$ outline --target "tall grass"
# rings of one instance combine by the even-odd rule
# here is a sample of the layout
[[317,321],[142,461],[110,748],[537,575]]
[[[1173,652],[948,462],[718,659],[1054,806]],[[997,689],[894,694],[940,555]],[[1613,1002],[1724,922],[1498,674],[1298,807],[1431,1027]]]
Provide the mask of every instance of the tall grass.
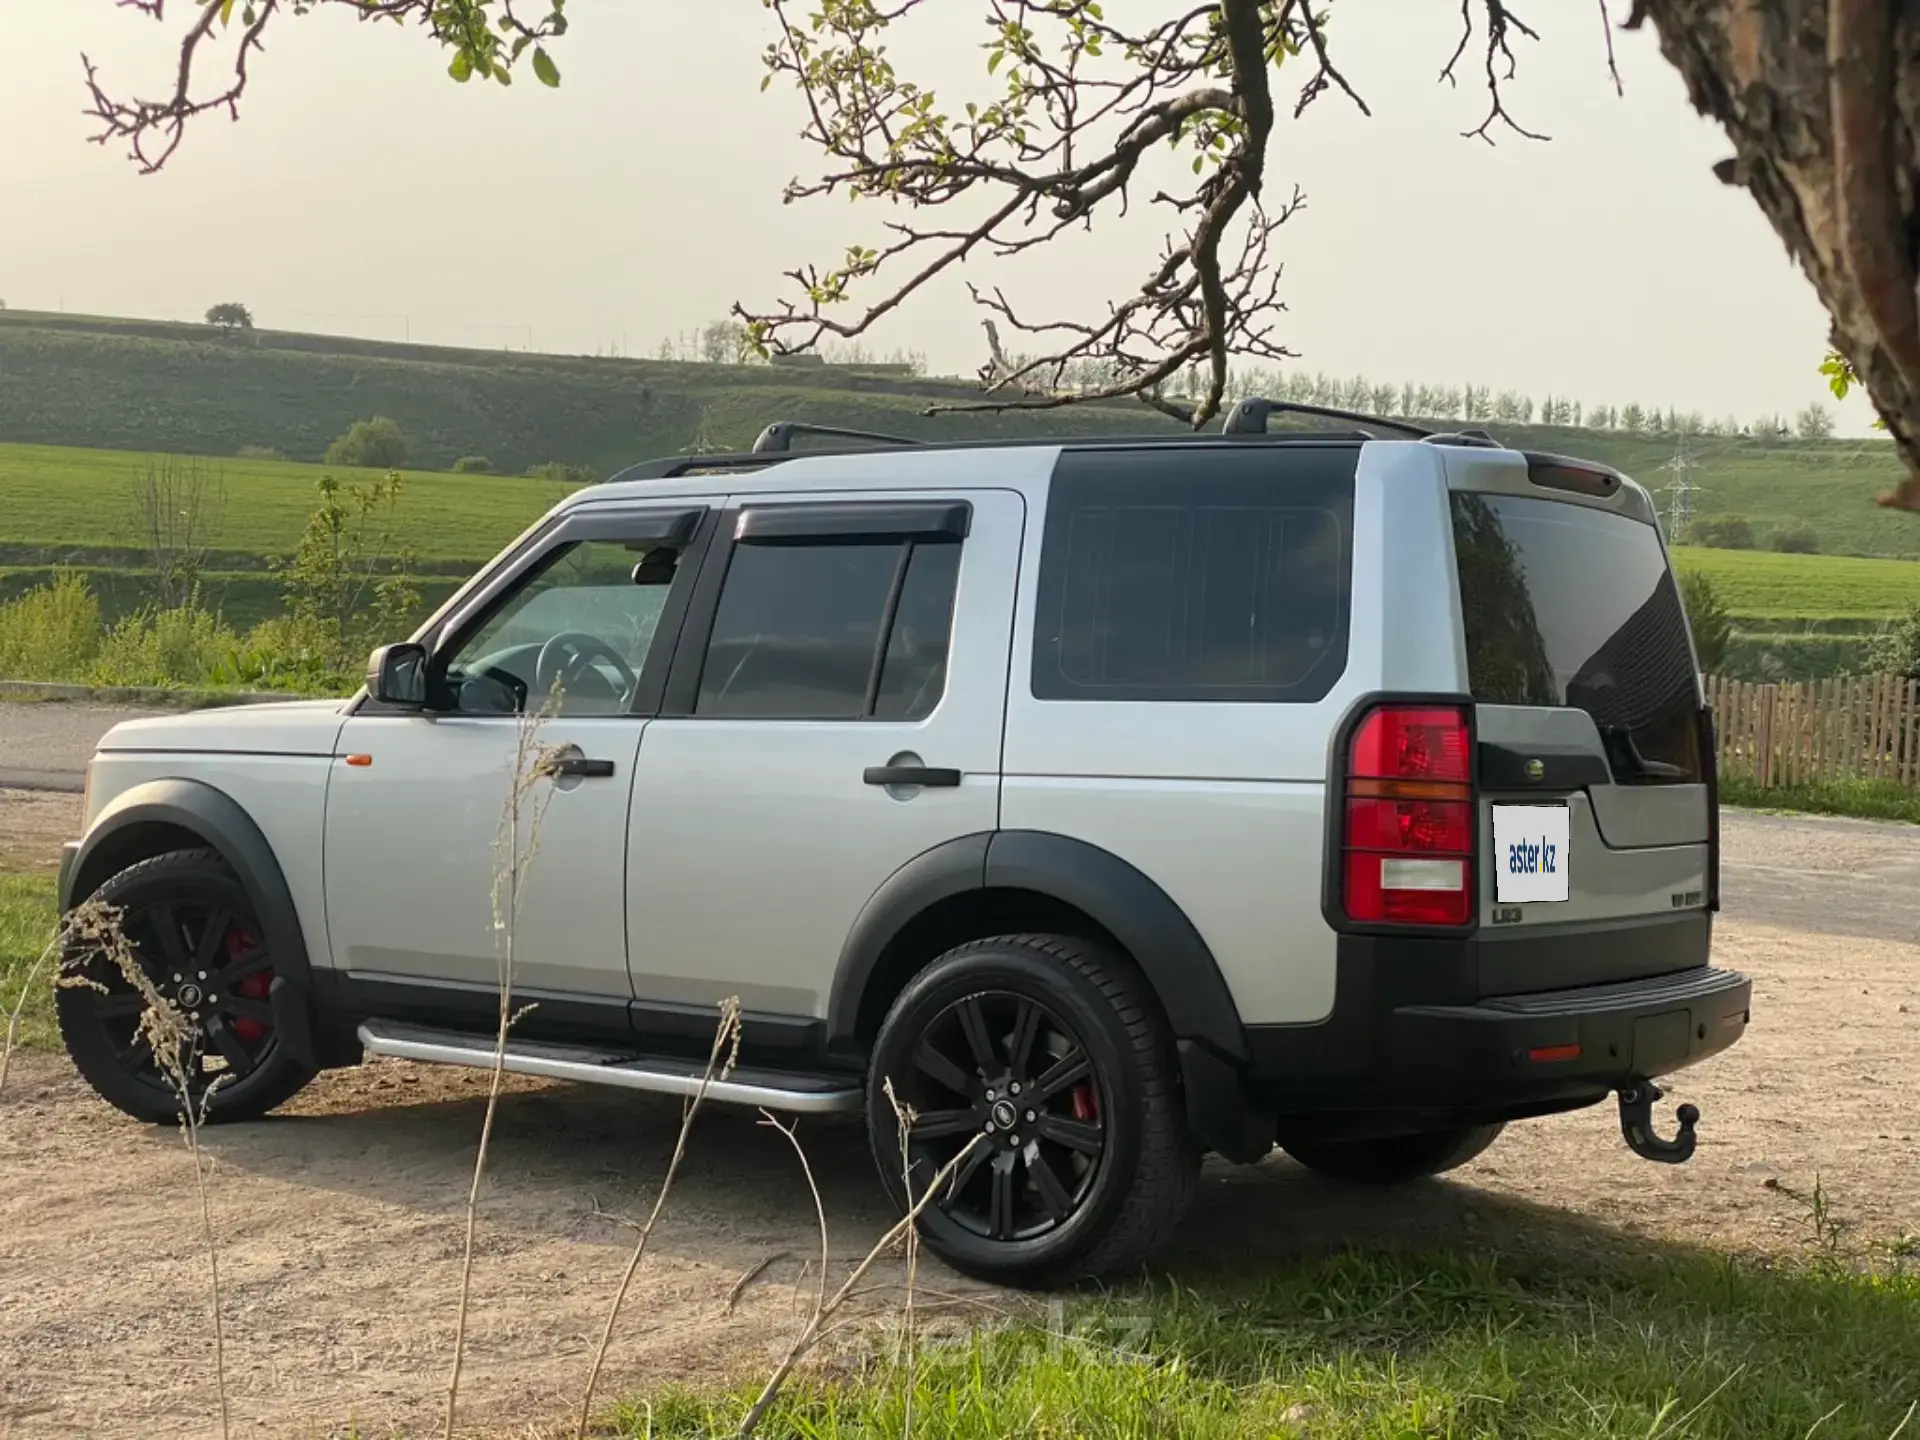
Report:
[[35,982],[35,969],[56,926],[55,884],[52,877],[0,875],[0,1018],[10,1014],[19,1006],[18,1045],[45,1048],[55,1040],[51,983]]

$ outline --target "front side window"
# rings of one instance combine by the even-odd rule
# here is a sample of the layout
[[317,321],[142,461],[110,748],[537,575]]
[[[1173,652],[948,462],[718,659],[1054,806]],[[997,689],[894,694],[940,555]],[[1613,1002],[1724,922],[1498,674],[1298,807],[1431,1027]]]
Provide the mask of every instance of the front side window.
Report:
[[1041,700],[1313,702],[1326,696],[1346,666],[1350,586],[1352,510],[1357,447],[1260,447],[1238,450],[1069,452],[1059,459],[1050,490],[1038,581],[1032,692]]
[[951,540],[886,540],[875,543],[823,539],[737,545],[731,556],[702,670],[694,713],[717,718],[860,719],[917,720],[931,713],[943,692],[961,545]]
[[456,647],[439,686],[442,707],[462,713],[496,714],[538,709],[549,704],[561,715],[614,715],[626,713],[634,698],[677,569],[679,552],[663,544],[594,539],[557,547],[482,625]]

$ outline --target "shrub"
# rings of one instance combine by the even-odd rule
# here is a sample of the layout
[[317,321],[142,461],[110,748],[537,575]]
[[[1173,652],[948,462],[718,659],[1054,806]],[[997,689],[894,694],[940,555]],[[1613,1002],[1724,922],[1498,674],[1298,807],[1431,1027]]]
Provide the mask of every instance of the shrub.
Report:
[[458,458],[452,466],[452,473],[461,474],[491,474],[495,472],[492,463],[486,456],[471,455]]
[[397,423],[384,416],[355,422],[329,446],[325,455],[325,464],[361,468],[395,469],[405,465],[411,453],[411,445]]
[[83,678],[91,665],[100,645],[100,606],[84,578],[69,572],[59,572],[50,583],[34,588],[0,607],[0,678],[58,681]]
[[102,684],[149,686],[200,685],[211,683],[221,662],[235,647],[238,639],[217,614],[200,606],[195,596],[184,605],[172,609],[154,608],[130,614],[112,626],[103,638],[93,669],[93,678]]
[[283,461],[287,458],[283,452],[272,447],[256,445],[242,445],[236,453],[239,459],[266,461]]
[[1718,673],[1723,666],[1735,635],[1731,617],[1708,577],[1695,571],[1680,576],[1679,587],[1701,669],[1708,673]]
[[1866,649],[1867,672],[1901,676],[1908,679],[1920,680],[1920,604],[1911,605],[1903,617],[1892,622],[1873,637]]
[[328,657],[323,637],[316,635],[311,627],[287,616],[261,621],[244,638],[238,639],[216,663],[209,677],[213,683],[255,690],[283,690],[310,693],[346,693],[355,688],[358,680],[339,671]]
[[1809,525],[1801,524],[1776,531],[1771,540],[1771,548],[1780,553],[1803,554],[1819,554],[1819,538],[1817,532]]
[[558,461],[550,461],[543,464],[530,467],[526,473],[530,477],[564,484],[585,485],[596,483],[599,478],[598,473],[590,467]]
[[1750,522],[1740,515],[1703,516],[1693,521],[1687,539],[1690,544],[1712,548],[1737,549],[1752,549],[1756,543]]
[[399,505],[405,482],[397,471],[379,479],[345,486],[329,474],[317,483],[318,498],[293,556],[270,562],[283,579],[286,607],[299,635],[309,639],[327,673],[350,673],[361,665],[371,645],[405,633],[419,600],[410,578],[416,557],[400,540]]

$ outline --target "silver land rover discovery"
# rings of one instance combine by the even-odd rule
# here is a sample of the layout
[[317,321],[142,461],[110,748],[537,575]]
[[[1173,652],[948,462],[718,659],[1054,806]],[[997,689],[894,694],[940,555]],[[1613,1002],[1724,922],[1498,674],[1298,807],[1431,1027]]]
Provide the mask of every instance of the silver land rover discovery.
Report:
[[[215,1120],[260,1116],[326,1069],[376,1055],[487,1066],[498,1008],[493,839],[525,714],[545,707],[551,796],[517,931],[511,1071],[683,1096],[699,1084],[720,1001],[738,997],[745,1045],[711,1098],[800,1112],[865,1112],[882,1182],[899,1199],[950,1169],[922,1224],[926,1244],[966,1272],[1040,1285],[1137,1263],[1177,1224],[1206,1153],[1254,1163],[1275,1149],[1342,1181],[1390,1184],[1446,1171],[1485,1150],[1509,1123],[1617,1098],[1625,1141],[1649,1160],[1685,1160],[1697,1115],[1685,1105],[1673,1139],[1654,1130],[1655,1080],[1732,1045],[1748,1024],[1750,982],[1709,962],[1718,862],[1713,738],[1684,612],[1646,492],[1606,467],[1356,416],[1349,431],[1267,431],[1270,402],[1246,401],[1209,437],[915,445],[772,426],[751,453],[650,462],[570,496],[460,590],[410,641],[377,651],[356,697],[132,721],[106,736],[91,766],[86,830],[64,859],[61,903],[111,902],[160,990],[198,1026],[190,1061]],[[78,1067],[106,1100],[142,1119],[171,1119],[177,1104],[136,1027],[140,998],[82,953],[106,988],[62,988],[58,1019]],[[886,1082],[913,1114],[904,1157]]]

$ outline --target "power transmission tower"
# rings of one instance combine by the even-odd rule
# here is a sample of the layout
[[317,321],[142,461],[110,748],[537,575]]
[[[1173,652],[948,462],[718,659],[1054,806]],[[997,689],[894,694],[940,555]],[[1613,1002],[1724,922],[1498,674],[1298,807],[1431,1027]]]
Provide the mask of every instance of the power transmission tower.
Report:
[[1694,517],[1694,498],[1703,489],[1692,481],[1691,472],[1699,467],[1688,451],[1688,436],[1677,435],[1675,455],[1659,467],[1674,474],[1668,488],[1667,527],[1668,543],[1676,545],[1685,544],[1689,536]]

